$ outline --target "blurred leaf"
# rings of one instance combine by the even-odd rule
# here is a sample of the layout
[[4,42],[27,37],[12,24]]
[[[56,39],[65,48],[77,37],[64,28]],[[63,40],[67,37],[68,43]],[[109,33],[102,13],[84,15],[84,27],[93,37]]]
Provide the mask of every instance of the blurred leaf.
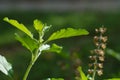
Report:
[[48,51],[60,53],[62,49],[62,47],[57,45],[57,44],[54,43],[54,45],[53,43],[51,47]]
[[21,24],[16,20],[10,19],[6,17],[5,16],[4,21],[5,21],[9,23],[15,27],[22,31],[32,38],[33,38],[33,36],[31,32],[22,24]]
[[6,75],[10,75],[9,72],[11,69],[12,71],[12,65],[8,62],[7,61],[5,57],[1,55],[0,56],[0,71]]
[[53,78],[50,80],[65,80],[62,78]]
[[77,69],[79,72],[82,80],[88,80],[87,77],[88,76],[85,76],[84,72],[83,72],[81,67],[78,67]]
[[34,26],[37,31],[42,31],[43,27],[44,26],[42,22],[36,19],[35,21],[34,19]]
[[46,78],[48,79],[44,79],[47,80],[65,80],[62,78]]
[[108,54],[120,61],[120,53],[118,53],[111,49],[106,49],[107,54]]
[[120,80],[120,78],[113,78],[111,79],[103,79],[106,80]]
[[20,37],[16,32],[15,37],[19,42],[21,42],[22,45],[32,52],[33,51],[37,48],[38,48],[38,44],[36,40],[29,37],[30,36]]
[[55,32],[49,37],[47,41],[50,41],[62,38],[66,38],[75,36],[86,35],[90,33],[84,29],[78,29],[68,28],[66,29],[62,29],[59,31]]

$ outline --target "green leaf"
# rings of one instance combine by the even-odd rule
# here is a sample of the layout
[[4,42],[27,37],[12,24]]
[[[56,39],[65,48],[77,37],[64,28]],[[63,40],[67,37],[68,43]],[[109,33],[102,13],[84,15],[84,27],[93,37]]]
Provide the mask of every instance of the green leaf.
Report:
[[20,37],[16,32],[15,37],[18,41],[22,43],[22,45],[32,52],[37,48],[38,48],[38,44],[36,40],[29,37],[30,36]]
[[16,20],[10,19],[6,17],[3,19],[3,20],[9,23],[15,27],[22,31],[32,38],[33,38],[33,36],[31,32],[22,24],[21,24]]
[[82,80],[88,80],[84,73],[85,72],[83,72],[81,67],[78,67],[77,69],[79,72]]
[[62,78],[53,78],[50,80],[65,80]]
[[49,37],[47,41],[50,41],[62,38],[66,38],[75,36],[86,35],[90,33],[84,29],[78,29],[68,28],[66,29],[62,29],[59,31],[55,32]]
[[37,31],[42,31],[44,26],[42,22],[36,19],[34,21],[34,26]]
[[114,51],[115,50],[110,49],[106,49],[107,54],[108,54],[120,61],[120,54],[119,53]]
[[0,71],[6,75],[10,75],[9,72],[11,69],[12,71],[12,65],[8,62],[7,61],[5,57],[1,55],[0,56]]
[[103,79],[106,80],[120,80],[120,78],[113,78],[111,79]]
[[57,44],[54,43],[54,45],[53,43],[51,47],[48,51],[60,53],[62,51],[62,47],[57,45]]

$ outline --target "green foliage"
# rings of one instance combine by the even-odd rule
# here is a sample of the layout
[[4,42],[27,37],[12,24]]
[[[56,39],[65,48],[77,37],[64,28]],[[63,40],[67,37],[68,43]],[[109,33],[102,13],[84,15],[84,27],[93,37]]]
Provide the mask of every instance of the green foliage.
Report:
[[34,39],[33,39],[28,36],[22,37],[16,33],[15,36],[16,40],[17,40],[22,43],[22,45],[32,52],[37,48],[38,48],[38,42]]
[[76,36],[84,35],[88,35],[89,34],[88,31],[87,31],[84,29],[78,29],[68,28],[66,29],[62,29],[59,31],[55,32],[49,37],[47,41],[50,41],[62,38],[66,38]]
[[53,78],[50,80],[63,80],[65,79],[59,78]]
[[[34,19],[34,27],[39,34],[38,35],[39,38],[37,39],[35,39],[31,33],[23,24],[19,24],[17,21],[17,20],[10,19],[10,21],[7,17],[3,19],[5,20],[3,21],[5,21],[11,24],[23,32],[27,34],[28,35],[26,35],[23,37],[22,37],[17,34],[15,34],[16,37],[15,38],[25,47],[32,53],[31,61],[27,69],[23,78],[23,80],[27,80],[28,75],[31,69],[35,62],[38,58],[42,52],[43,51],[48,51],[60,53],[62,49],[63,48],[55,44],[52,44],[51,48],[49,44],[46,43],[49,42],[50,42],[50,41],[58,39],[71,37],[76,36],[85,35],[89,34],[88,31],[87,31],[84,29],[74,29],[72,28],[62,29],[59,31],[53,33],[48,39],[49,40],[44,40],[43,37],[45,36],[45,32],[52,26],[46,26],[48,25],[44,24],[40,21],[36,19],[35,21]],[[82,79],[86,80],[85,76],[81,70],[81,68],[78,68],[79,72],[80,71],[82,78]],[[52,78],[52,80],[64,80],[60,78],[58,79]]]
[[50,47],[49,51],[54,52],[60,53],[62,51],[62,47],[57,45],[58,44],[53,43],[55,44],[52,44],[51,49]]
[[103,79],[106,80],[120,80],[120,78],[113,78],[111,79]]
[[79,71],[81,78],[81,80],[88,80],[87,77],[82,70],[82,69],[83,68],[79,67],[76,69]]
[[12,65],[8,62],[7,61],[5,57],[1,55],[0,56],[0,71],[6,75],[9,76],[11,76],[11,73],[10,73],[12,69]]
[[11,19],[10,19],[6,17],[5,16],[4,21],[5,21],[9,23],[15,27],[22,31],[32,38],[33,36],[31,32],[22,24],[21,25],[18,21]]
[[34,19],[34,26],[37,31],[42,31],[42,30],[44,26],[42,22],[36,19],[35,21]]
[[107,54],[108,54],[120,61],[120,54],[119,53],[114,51],[115,50],[109,49],[106,50]]

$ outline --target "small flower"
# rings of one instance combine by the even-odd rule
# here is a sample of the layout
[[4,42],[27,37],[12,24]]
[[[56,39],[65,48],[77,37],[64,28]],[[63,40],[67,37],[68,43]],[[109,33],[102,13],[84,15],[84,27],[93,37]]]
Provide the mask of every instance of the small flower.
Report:
[[94,52],[99,55],[102,56],[104,56],[104,51],[101,49],[95,49]]
[[94,43],[98,42],[99,38],[98,36],[94,36]]
[[104,57],[102,56],[97,57],[99,58],[99,61],[104,61]]
[[88,73],[91,74],[92,74],[94,70],[92,69],[88,69]]
[[100,31],[97,29],[95,29],[96,33],[98,33]]
[[107,29],[103,27],[102,27],[100,28],[99,29],[99,33],[100,31],[103,35],[105,33]]
[[101,70],[97,70],[97,74],[100,76],[103,74],[103,70],[99,69]]
[[92,60],[96,60],[97,58],[97,56],[90,56],[88,57]]
[[107,37],[107,36],[103,37],[100,39],[104,42],[106,42],[108,38]]
[[101,43],[101,48],[104,49],[106,48],[106,44],[105,43]]
[[99,63],[96,65],[100,68],[103,68],[103,63]]

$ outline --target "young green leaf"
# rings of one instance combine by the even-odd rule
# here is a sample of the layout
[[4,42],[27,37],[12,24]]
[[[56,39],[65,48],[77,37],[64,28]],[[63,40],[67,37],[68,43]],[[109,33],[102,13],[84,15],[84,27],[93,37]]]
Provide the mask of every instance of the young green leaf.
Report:
[[62,51],[62,47],[57,45],[57,44],[54,43],[54,45],[53,43],[51,47],[48,51],[60,53]]
[[6,75],[9,75],[9,71],[12,70],[12,65],[8,62],[7,61],[5,57],[1,55],[0,56],[0,71]]
[[34,26],[37,31],[42,31],[44,26],[42,22],[36,19],[34,21]]
[[84,29],[78,29],[68,28],[66,29],[62,29],[59,31],[55,32],[49,37],[47,41],[50,41],[62,38],[66,38],[75,36],[86,35],[90,33],[86,30]]
[[15,37],[18,41],[22,43],[22,45],[32,52],[37,48],[38,48],[38,44],[36,40],[29,37],[30,36],[20,37],[16,32]]
[[88,80],[84,73],[85,72],[83,72],[81,67],[78,67],[77,70],[79,71],[81,78],[81,80]]
[[62,78],[53,78],[50,80],[65,80]]
[[21,24],[16,20],[10,19],[6,17],[3,19],[3,20],[9,23],[15,27],[22,31],[32,38],[33,38],[33,36],[31,32],[22,24]]

